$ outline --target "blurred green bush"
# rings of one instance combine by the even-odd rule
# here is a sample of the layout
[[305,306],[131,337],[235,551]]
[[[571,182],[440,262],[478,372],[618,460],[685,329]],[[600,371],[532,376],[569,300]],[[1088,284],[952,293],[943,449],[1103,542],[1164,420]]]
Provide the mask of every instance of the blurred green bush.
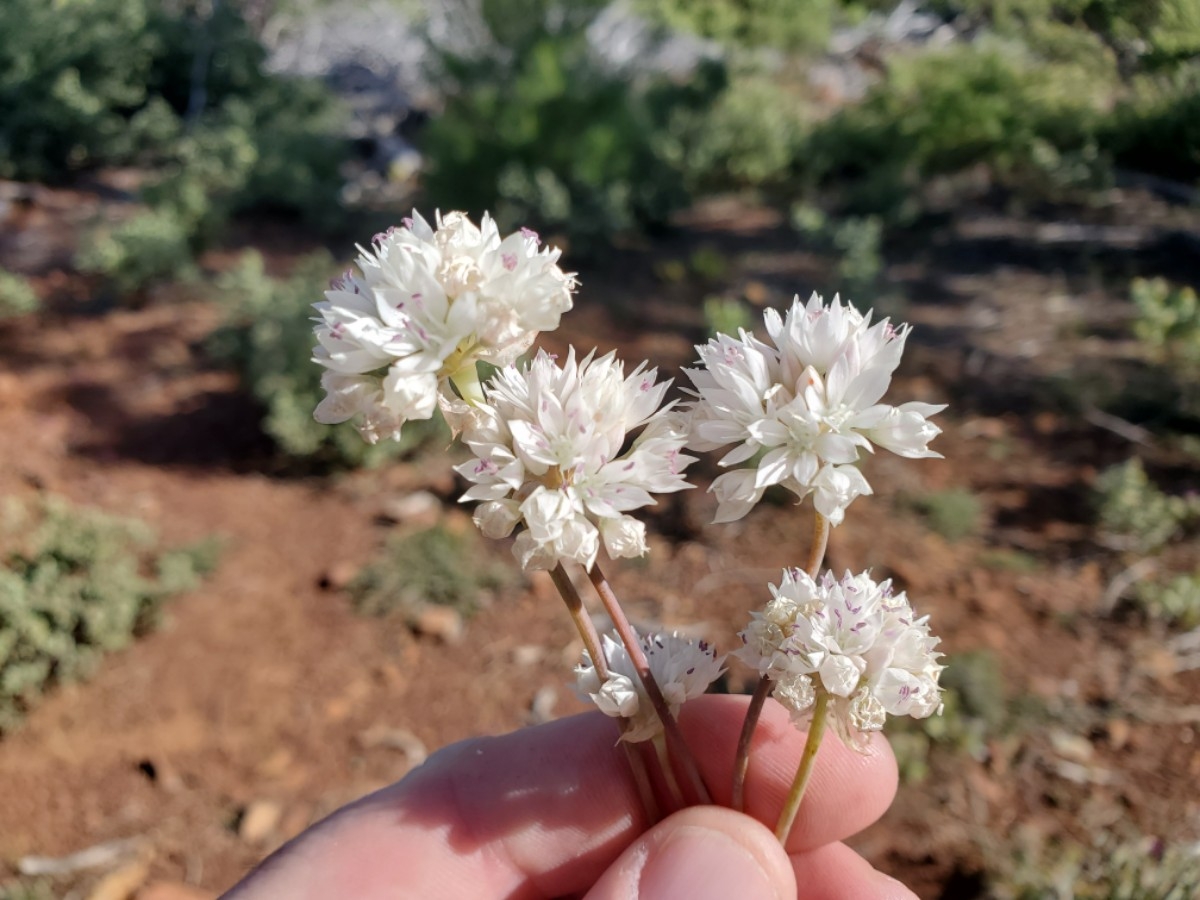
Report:
[[1137,278],[1131,284],[1130,293],[1137,311],[1137,317],[1134,323],[1134,332],[1156,358],[1167,363],[1194,367],[1200,363],[1200,298],[1192,287],[1172,285],[1164,278]]
[[136,292],[147,285],[187,274],[193,255],[213,239],[231,215],[249,209],[275,209],[298,215],[311,225],[327,229],[341,227],[340,168],[349,151],[340,133],[340,110],[331,93],[317,81],[279,77],[264,69],[266,51],[243,20],[238,3],[149,0],[6,0],[0,7],[0,177],[52,181],[97,166],[133,164],[145,170],[143,197],[150,209],[116,224],[99,226],[86,242],[77,262],[83,270],[104,275],[117,293]]
[[22,276],[0,269],[0,319],[23,315],[37,310],[40,305],[40,301],[31,284]]
[[997,864],[987,896],[1003,900],[1189,900],[1200,895],[1200,859],[1194,845],[1157,838],[1137,838],[1119,835],[1125,828],[1116,825],[1112,832],[1095,834],[1091,845],[1051,843],[1032,829],[1027,833],[1018,832],[1009,842],[1010,858]]
[[1134,595],[1136,603],[1150,618],[1162,621],[1173,627],[1186,630],[1200,626],[1200,571],[1171,576],[1164,580],[1141,581],[1137,584]]
[[483,550],[478,533],[473,527],[454,529],[440,524],[423,530],[392,535],[375,561],[364,567],[350,587],[356,610],[364,615],[383,616],[401,608],[412,615],[427,603],[450,606],[465,615],[477,610],[482,592],[502,587],[512,582],[511,567],[493,562]]
[[1119,548],[1130,549],[1140,553],[1151,553],[1157,551],[1179,534],[1184,525],[1200,517],[1200,498],[1168,495],[1149,479],[1140,458],[1134,457],[1123,463],[1106,469],[1096,478],[1095,497],[1099,525],[1102,533]]
[[851,5],[838,0],[642,0],[637,8],[643,14],[668,26],[728,45],[751,48],[770,47],[789,51],[821,48],[829,36],[838,6]]
[[74,263],[83,271],[101,275],[114,292],[121,296],[135,295],[152,284],[189,278],[195,275],[194,254],[189,222],[168,208],[139,212],[115,227],[95,230],[84,237]]
[[449,443],[449,434],[440,418],[406,424],[401,441],[384,441],[374,445],[367,444],[349,423],[331,427],[315,422],[313,412],[322,397],[321,368],[312,362],[313,342],[311,305],[321,298],[321,289],[335,268],[332,258],[321,252],[301,259],[287,280],[267,276],[262,256],[255,251],[246,251],[237,265],[218,279],[217,286],[227,322],[210,337],[209,350],[217,360],[237,370],[249,391],[264,407],[263,429],[286,455],[322,464],[341,466],[375,465],[439,440]]
[[153,25],[154,9],[147,0],[8,0],[0,6],[0,177],[35,179],[57,178],[67,171],[101,163],[132,160],[142,151],[174,137],[179,123],[163,98],[152,93],[156,62],[166,50],[161,32]]
[[11,503],[4,509],[3,560],[0,570],[0,733],[14,726],[50,685],[87,677],[105,653],[121,648],[157,624],[163,603],[173,595],[196,587],[201,576],[215,568],[219,545],[210,540],[186,549],[156,551],[152,531],[142,523],[71,506],[60,500],[49,500],[34,508]]
[[770,191],[785,189],[793,178],[811,128],[809,104],[796,87],[785,87],[775,74],[739,64],[724,73],[721,89],[700,107],[686,106],[672,115],[658,140],[667,160],[681,169],[690,196],[748,188]]
[[960,46],[895,59],[886,79],[876,84],[861,103],[842,108],[814,130],[805,152],[806,177],[815,184],[836,185],[849,210],[904,214],[922,185],[935,176],[950,174],[984,163],[1004,178],[1039,172],[1047,158],[1058,160],[1064,152],[1083,156],[1091,145],[1103,103],[1110,99],[1105,85],[1099,84],[1085,66],[1040,62],[1019,48],[998,43]]
[[947,540],[953,542],[978,535],[985,523],[985,510],[978,497],[969,490],[962,488],[950,488],[930,491],[919,494],[903,494],[900,498],[901,505],[917,512],[922,516],[927,527]]
[[236,129],[254,151],[238,200],[241,205],[272,204],[307,212],[313,204],[325,209],[337,195],[336,169],[345,149],[330,127],[334,106],[331,95],[315,81],[282,78],[264,70],[266,51],[247,26],[237,3],[148,0],[8,0],[0,6],[0,177],[47,180],[97,165],[129,163],[195,165],[194,143],[211,141],[204,131]]
[[1131,411],[1152,422],[1162,429],[1180,433],[1193,443],[1200,426],[1200,298],[1191,286],[1174,284],[1162,278],[1136,278],[1130,284],[1130,295],[1136,310],[1132,331],[1141,345],[1147,368],[1141,375],[1144,387],[1128,379],[1125,386]]
[[1200,176],[1200,5],[1186,0],[945,0],[931,4],[934,10],[968,28],[983,27],[990,33],[971,43],[889,57],[887,75],[869,90],[866,97],[814,126],[803,153],[802,182],[808,187],[833,188],[844,210],[881,213],[901,221],[917,212],[920,190],[932,179],[982,165],[1003,182],[1042,197],[1079,196],[1111,184],[1114,164],[1189,181]]
[[543,0],[492,0],[481,5],[484,45],[465,52],[431,41],[437,82],[445,94],[445,106],[424,131],[421,144],[430,164],[424,186],[433,205],[480,211],[490,208],[503,229],[529,224],[569,236],[573,251],[595,249],[613,233],[658,225],[689,198],[677,148],[666,136],[666,127],[676,117],[709,107],[723,86],[724,76],[721,66],[705,65],[684,83],[676,84],[663,77],[622,73],[605,67],[589,44],[587,32],[604,5],[595,1],[558,6]]

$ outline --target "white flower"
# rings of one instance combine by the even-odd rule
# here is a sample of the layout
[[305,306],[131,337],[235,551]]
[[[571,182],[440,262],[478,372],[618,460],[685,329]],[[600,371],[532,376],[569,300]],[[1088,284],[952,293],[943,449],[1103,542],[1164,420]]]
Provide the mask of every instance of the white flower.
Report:
[[893,594],[890,580],[878,584],[866,574],[846,574],[838,581],[829,572],[817,583],[800,569],[785,570],[780,586],[771,586],[773,599],[762,612],[752,613],[752,621],[742,634],[743,647],[734,654],[773,682],[776,696],[798,722],[808,717],[820,691],[828,696],[831,716],[842,737],[852,746],[862,746],[861,735],[882,729],[886,715],[906,715],[921,719],[940,711],[940,653],[934,651],[939,639],[929,634],[927,618],[915,619],[905,593]]
[[[626,513],[655,502],[651,494],[677,491],[689,487],[681,472],[694,458],[681,453],[687,438],[678,415],[662,403],[669,382],[656,383],[657,371],[641,365],[627,377],[612,353],[595,360],[591,354],[577,364],[573,348],[561,368],[553,357],[541,351],[525,370],[506,366],[486,387],[486,401],[462,417],[463,440],[477,458],[455,469],[472,484],[461,500],[481,502],[474,519],[488,537],[505,537],[523,523],[513,551],[525,569],[549,569],[568,558],[591,569],[602,542],[610,557],[636,557],[646,553],[645,527]],[[638,427],[643,431],[626,450],[627,436]]]
[[360,248],[357,275],[351,270],[332,282],[323,302],[317,303],[315,361],[329,370],[321,381],[328,394],[314,413],[318,421],[329,424],[355,419],[367,441],[397,436],[405,420],[430,419],[449,378],[481,361],[504,366],[528,349],[538,332],[557,328],[561,314],[571,308],[575,280],[556,266],[561,251],[541,248],[537,235],[526,229],[502,239],[493,220],[485,214],[478,228],[461,212],[438,215],[436,231],[417,212],[401,226],[375,236],[370,250]]
[[[651,739],[662,732],[662,725],[646,693],[633,662],[626,649],[619,641],[605,634],[602,649],[608,663],[609,677],[602,683],[588,653],[584,651],[582,663],[575,669],[577,694],[592,699],[605,715],[629,719],[629,726],[622,735],[623,740],[635,742]],[[724,670],[722,657],[717,657],[714,647],[704,641],[694,641],[672,632],[644,635],[640,641],[650,669],[672,714],[676,715],[687,700],[703,694]]]
[[710,487],[718,499],[717,522],[733,521],[747,515],[769,486],[781,485],[802,499],[812,493],[817,510],[835,526],[843,520],[845,509],[857,496],[871,493],[871,487],[854,465],[863,449],[872,453],[874,443],[907,458],[938,456],[927,445],[941,430],[926,420],[945,406],[913,402],[894,407],[880,403],[901,357],[909,327],[894,328],[887,320],[872,325],[869,317],[836,297],[828,306],[815,293],[805,306],[797,297],[784,317],[769,309],[764,317],[770,345],[741,330],[737,339],[721,334],[698,348],[702,368],[685,370],[694,384],[690,448],[708,451],[736,444],[719,462],[731,467],[754,459],[752,467],[736,469],[718,477]]

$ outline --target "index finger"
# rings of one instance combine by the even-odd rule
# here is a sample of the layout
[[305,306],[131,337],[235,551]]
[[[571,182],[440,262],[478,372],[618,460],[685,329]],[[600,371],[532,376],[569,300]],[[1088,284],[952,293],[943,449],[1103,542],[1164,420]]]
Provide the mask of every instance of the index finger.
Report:
[[[226,900],[351,897],[357,900],[452,897],[469,900],[559,897],[585,891],[647,825],[612,719],[591,712],[499,737],[466,741],[444,749],[403,780],[344,808],[285,846],[227,896]],[[849,750],[835,738],[823,743],[805,801],[787,847],[794,852],[845,838],[872,823],[889,805],[896,787],[896,763],[882,740],[868,757]],[[746,785],[747,811],[772,826],[793,775],[805,739],[776,704],[768,702],[757,733]],[[705,778],[717,798],[728,803],[734,749],[748,697],[704,696],[688,704],[680,723]]]

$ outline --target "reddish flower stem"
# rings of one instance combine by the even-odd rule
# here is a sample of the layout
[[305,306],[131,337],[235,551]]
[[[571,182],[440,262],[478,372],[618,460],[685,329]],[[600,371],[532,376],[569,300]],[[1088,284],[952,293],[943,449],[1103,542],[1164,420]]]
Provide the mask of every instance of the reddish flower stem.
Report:
[[[563,600],[584,644],[585,648],[602,683],[608,678],[609,669],[600,638],[593,622],[585,610],[581,597],[560,563],[549,574]],[[625,753],[640,798],[650,827],[662,819],[661,807],[655,795],[644,758],[630,742],[621,739],[620,743]],[[618,720],[623,735],[628,731],[628,721],[622,718]]]
[[768,676],[762,676],[753,694],[745,716],[736,751],[733,779],[731,807],[738,812],[744,811],[744,786],[749,763],[749,753],[754,732],[763,707],[773,688],[773,684]]
[[711,794],[703,780],[697,764],[665,699],[659,686],[653,676],[639,638],[626,617],[616,596],[598,564],[594,564],[588,575],[615,627],[637,671],[650,701],[662,724],[668,748],[674,760],[683,770],[694,804],[712,804]]
[[815,579],[822,563],[826,552],[831,528],[828,520],[819,513],[815,513],[814,529],[807,562],[805,569],[810,578]]

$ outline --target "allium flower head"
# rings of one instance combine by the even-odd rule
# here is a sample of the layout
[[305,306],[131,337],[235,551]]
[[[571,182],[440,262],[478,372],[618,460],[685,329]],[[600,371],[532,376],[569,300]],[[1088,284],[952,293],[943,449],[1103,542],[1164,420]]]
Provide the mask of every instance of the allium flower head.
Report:
[[861,450],[872,452],[875,444],[909,458],[938,456],[927,445],[941,431],[927,419],[945,407],[912,401],[895,407],[880,403],[901,357],[909,327],[894,328],[887,319],[872,325],[868,316],[836,297],[828,305],[815,293],[806,305],[797,298],[783,318],[775,310],[766,311],[765,324],[771,343],[764,343],[743,330],[737,339],[721,334],[698,348],[701,368],[686,370],[695,387],[689,448],[708,451],[736,443],[720,462],[730,467],[760,457],[753,466],[728,472],[715,479],[711,488],[719,500],[716,522],[734,521],[746,515],[770,485],[781,485],[802,499],[812,493],[816,509],[834,525],[841,524],[846,507],[859,495],[871,493],[871,487],[854,464]]
[[[651,494],[673,492],[689,487],[681,472],[695,459],[681,452],[687,440],[680,416],[661,404],[669,382],[656,383],[657,371],[641,365],[628,377],[612,352],[595,360],[591,354],[577,363],[573,348],[561,367],[552,356],[541,351],[525,370],[508,365],[486,386],[486,401],[463,418],[463,440],[477,458],[455,469],[474,485],[462,496],[462,501],[481,501],[474,518],[483,533],[493,538],[507,537],[519,523],[525,526],[515,540],[514,554],[526,570],[550,569],[566,558],[592,568],[602,542],[611,557],[634,557],[646,553],[645,526],[626,513],[655,502]],[[640,427],[641,433],[626,450],[627,435]]]
[[[606,716],[626,718],[630,724],[622,736],[623,740],[635,742],[651,739],[661,733],[662,726],[645,691],[635,666],[625,647],[618,641],[605,634],[602,649],[608,663],[609,677],[602,683],[586,650],[580,665],[576,667],[576,690],[581,698],[590,698]],[[713,647],[705,641],[694,641],[672,632],[643,635],[641,643],[651,671],[673,715],[677,715],[684,702],[705,692],[724,670],[724,657],[718,657]]]
[[941,711],[939,653],[934,649],[940,640],[929,633],[927,617],[916,619],[904,592],[894,594],[890,580],[877,583],[867,574],[845,574],[839,581],[828,572],[818,583],[801,570],[785,570],[780,586],[771,586],[773,598],[762,612],[752,613],[752,621],[741,635],[744,646],[733,654],[773,681],[774,695],[800,723],[809,716],[819,691],[828,695],[831,714],[844,740],[852,746],[862,746],[863,734],[882,729],[887,714],[924,718]]
[[561,314],[571,308],[575,277],[558,269],[558,249],[541,249],[537,235],[526,229],[502,239],[493,220],[485,214],[478,228],[460,211],[437,216],[436,230],[416,212],[401,226],[376,235],[369,250],[360,248],[357,275],[352,270],[334,280],[317,308],[315,361],[327,369],[321,381],[327,394],[315,411],[316,420],[329,424],[355,419],[365,439],[373,443],[383,437],[397,437],[405,420],[431,418],[447,378],[480,360],[505,366],[528,348],[539,331],[557,328]]

